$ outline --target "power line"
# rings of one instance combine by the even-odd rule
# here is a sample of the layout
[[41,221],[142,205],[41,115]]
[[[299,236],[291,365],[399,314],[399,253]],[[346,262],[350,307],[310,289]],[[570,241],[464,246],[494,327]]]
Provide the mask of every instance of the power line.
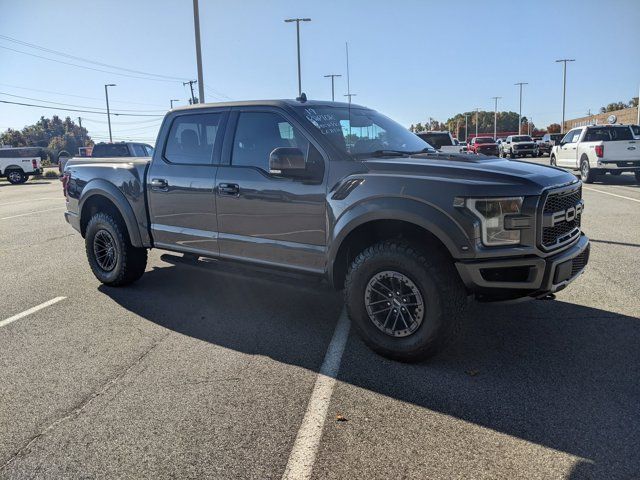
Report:
[[110,71],[72,63],[35,54],[18,50],[4,46],[0,45],[0,48],[30,56],[47,60],[54,62],[77,67],[109,74],[113,75],[117,75],[126,77],[146,80],[155,81],[174,83],[180,83],[176,80],[171,80],[161,79],[157,78],[145,77]]
[[[0,83],[0,86],[14,88],[24,90],[63,96],[79,98],[95,100],[103,101],[103,99],[98,97],[93,97],[71,94],[65,93],[46,90],[38,89],[31,88],[8,84],[4,84]],[[163,107],[163,105],[146,103],[130,101],[117,101],[115,100],[110,103],[124,103],[129,104],[150,106]]]
[[[3,92],[0,92],[0,95],[10,96],[11,97],[24,99],[60,105],[71,107],[86,108],[99,108],[97,107],[77,105],[51,101],[35,98],[16,95]],[[121,112],[139,112],[143,113],[158,112],[166,112],[166,109],[158,110],[140,110],[120,109]]]
[[[25,103],[8,101],[4,100],[0,100],[0,103],[32,107],[36,107],[40,108],[57,110],[77,112],[88,113],[92,113],[105,114],[106,116],[106,111],[102,112],[98,111],[75,109],[71,109],[67,108],[42,105],[29,104]],[[163,117],[164,115],[139,114],[123,113],[112,113],[112,115],[121,116],[144,117]]]
[[179,81],[184,81],[185,77],[177,77],[141,71],[113,65],[92,60],[51,49],[3,35],[0,35],[0,38],[5,40],[45,52],[62,56],[68,58],[96,65],[143,75],[152,76]]

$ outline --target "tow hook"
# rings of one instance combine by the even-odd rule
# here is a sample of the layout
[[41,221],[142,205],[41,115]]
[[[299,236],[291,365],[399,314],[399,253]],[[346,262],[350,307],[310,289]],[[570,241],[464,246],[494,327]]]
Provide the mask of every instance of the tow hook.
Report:
[[540,300],[554,300],[556,299],[556,295],[553,293],[549,293],[537,299]]

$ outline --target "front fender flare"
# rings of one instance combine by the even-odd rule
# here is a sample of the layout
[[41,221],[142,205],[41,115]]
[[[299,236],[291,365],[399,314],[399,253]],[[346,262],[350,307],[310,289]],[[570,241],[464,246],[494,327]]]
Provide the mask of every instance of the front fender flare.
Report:
[[387,196],[365,200],[356,204],[342,213],[336,221],[331,234],[328,253],[328,270],[329,278],[333,278],[335,261],[341,245],[345,238],[358,227],[366,223],[379,220],[397,220],[413,224],[422,228],[434,235],[446,248],[454,259],[468,258],[472,251],[472,241],[461,225],[437,206],[417,199],[402,197],[390,197]]
[[131,244],[135,247],[144,247],[134,212],[130,204],[122,192],[116,186],[109,182],[101,179],[94,179],[87,183],[83,189],[78,204],[78,209],[81,219],[85,202],[92,197],[99,195],[108,199],[115,205],[125,222]]

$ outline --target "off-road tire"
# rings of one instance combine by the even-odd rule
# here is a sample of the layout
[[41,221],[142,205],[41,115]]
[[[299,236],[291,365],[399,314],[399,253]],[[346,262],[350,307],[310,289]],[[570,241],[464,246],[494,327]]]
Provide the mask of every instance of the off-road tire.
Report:
[[9,171],[5,173],[7,180],[12,184],[23,184],[28,180],[29,176],[22,171],[23,170],[15,169]]
[[512,159],[515,159],[516,157],[516,155],[512,149],[509,153],[509,157]]
[[585,183],[593,183],[595,179],[596,175],[593,169],[591,169],[588,159],[582,158],[580,162],[580,176],[581,180]]
[[[345,301],[349,316],[355,329],[366,344],[377,353],[392,359],[407,362],[413,362],[425,359],[435,354],[457,337],[466,316],[468,301],[467,293],[452,262],[441,253],[436,251],[426,251],[405,241],[397,240],[388,240],[376,244],[362,251],[352,263],[347,274],[345,285]],[[370,280],[376,275],[385,271],[392,271],[400,273],[410,279],[420,291],[424,305],[423,320],[419,327],[412,333],[407,336],[395,337],[384,332],[377,327],[370,318],[365,305],[365,291]]]
[[[111,213],[98,212],[90,219],[86,229],[85,238],[86,253],[91,269],[98,280],[104,284],[115,287],[127,285],[136,281],[142,276],[145,270],[147,261],[147,249],[135,247],[131,245],[126,227],[121,219],[115,218]],[[97,259],[94,244],[95,237],[101,231],[105,231],[112,240],[115,248],[115,266],[109,270],[103,269]]]

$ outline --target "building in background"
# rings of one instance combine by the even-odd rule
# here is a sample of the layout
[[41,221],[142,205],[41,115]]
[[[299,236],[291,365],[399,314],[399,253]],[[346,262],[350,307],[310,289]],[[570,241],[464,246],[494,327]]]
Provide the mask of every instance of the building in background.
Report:
[[631,107],[604,113],[595,114],[574,119],[565,120],[564,131],[566,132],[571,129],[577,127],[596,124],[618,123],[623,124],[637,124],[638,107]]

